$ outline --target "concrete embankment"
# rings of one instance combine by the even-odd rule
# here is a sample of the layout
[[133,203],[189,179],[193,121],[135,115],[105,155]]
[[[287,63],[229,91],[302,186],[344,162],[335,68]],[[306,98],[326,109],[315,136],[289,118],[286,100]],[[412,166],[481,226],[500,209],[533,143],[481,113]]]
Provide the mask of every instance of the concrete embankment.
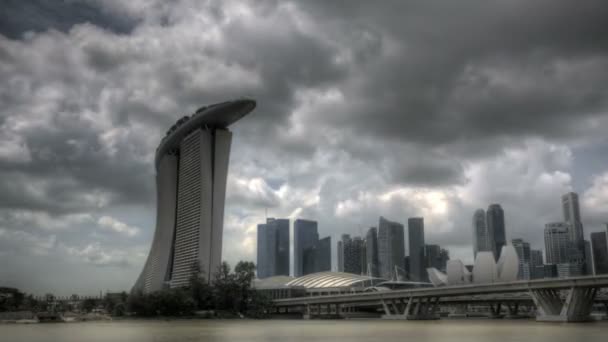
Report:
[[0,312],[0,323],[35,323],[38,321],[36,316],[34,312],[28,311],[16,311],[12,312]]

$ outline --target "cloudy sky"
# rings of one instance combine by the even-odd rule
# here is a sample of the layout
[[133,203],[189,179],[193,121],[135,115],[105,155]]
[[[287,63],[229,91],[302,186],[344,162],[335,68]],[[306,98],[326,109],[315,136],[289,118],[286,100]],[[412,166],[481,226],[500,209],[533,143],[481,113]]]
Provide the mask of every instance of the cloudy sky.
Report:
[[539,0],[492,1],[195,1],[136,0],[30,1],[7,0],[0,16],[0,283],[36,293],[85,294],[130,289],[147,257],[155,222],[154,152],[162,135],[175,120],[203,105],[243,96],[256,98],[258,109],[232,127],[234,134],[226,207],[223,254],[226,261],[255,260],[256,223],[263,222],[266,208],[269,216],[317,219],[321,235],[358,234],[377,224],[380,215],[403,223],[411,216],[424,216],[427,242],[448,247],[452,256],[471,262],[471,217],[474,210],[498,202],[505,210],[508,239],[522,237],[541,249],[544,223],[561,220],[560,195],[571,190],[580,193],[585,233],[605,229],[608,211],[608,5],[604,0],[579,2]]

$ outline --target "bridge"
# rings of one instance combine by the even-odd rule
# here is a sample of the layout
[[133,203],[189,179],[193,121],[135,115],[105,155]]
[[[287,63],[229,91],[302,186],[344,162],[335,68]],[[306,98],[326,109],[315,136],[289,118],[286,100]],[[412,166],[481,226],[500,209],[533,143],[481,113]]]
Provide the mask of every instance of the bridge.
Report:
[[[473,296],[511,294],[520,293],[528,295],[537,309],[537,321],[577,322],[588,321],[599,290],[603,288],[608,288],[608,275],[559,279],[547,279],[484,284],[468,284],[464,285],[414,289],[317,296],[298,297],[274,300],[273,303],[278,310],[284,309],[286,311],[293,309],[303,312],[305,317],[309,317],[313,314],[330,313],[340,314],[343,307],[366,305],[373,305],[380,306],[384,312],[383,319],[417,320],[438,318],[437,309],[440,303],[458,302],[466,303],[468,298],[475,303]],[[497,310],[500,311],[500,302],[497,302]]]

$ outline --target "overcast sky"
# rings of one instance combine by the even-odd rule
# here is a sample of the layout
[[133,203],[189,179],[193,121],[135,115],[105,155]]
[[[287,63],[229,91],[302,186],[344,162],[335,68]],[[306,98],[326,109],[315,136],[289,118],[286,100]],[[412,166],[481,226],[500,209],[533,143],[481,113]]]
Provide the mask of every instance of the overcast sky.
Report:
[[171,1],[29,1],[7,0],[0,15],[0,285],[16,286],[29,292],[67,295],[129,290],[142,268],[154,234],[155,208],[154,153],[162,135],[177,119],[203,105],[247,95],[259,101],[257,109],[235,125],[226,203],[223,256],[226,261],[255,260],[257,223],[263,222],[264,215],[318,220],[321,236],[332,235],[332,245],[343,232],[358,235],[378,223],[378,216],[405,223],[410,216],[424,216],[426,241],[447,247],[453,257],[472,262],[472,213],[495,202],[504,207],[508,239],[523,238],[543,249],[543,224],[562,219],[560,195],[571,190],[580,193],[585,234],[605,228],[608,210],[608,6],[605,0],[577,2],[540,0],[490,1]]

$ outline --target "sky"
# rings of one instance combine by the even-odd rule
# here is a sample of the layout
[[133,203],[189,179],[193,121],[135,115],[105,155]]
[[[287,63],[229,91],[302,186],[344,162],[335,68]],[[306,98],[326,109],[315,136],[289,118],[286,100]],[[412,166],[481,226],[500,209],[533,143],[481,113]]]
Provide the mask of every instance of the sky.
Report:
[[204,105],[245,96],[256,99],[258,107],[234,126],[224,224],[223,258],[231,263],[256,259],[256,225],[269,217],[317,219],[321,236],[331,236],[334,244],[342,233],[361,235],[382,216],[405,224],[408,217],[424,216],[426,241],[449,249],[451,257],[472,263],[472,217],[474,210],[499,202],[505,211],[507,239],[522,238],[542,250],[544,223],[562,220],[560,195],[570,191],[579,193],[585,234],[607,228],[608,206],[608,6],[603,0],[581,2],[544,0],[482,1],[253,1],[137,0],[29,1],[7,0],[0,14],[0,267],[0,285],[15,286],[34,294],[82,295],[130,289],[143,267],[154,231],[156,213],[154,152],[165,132],[177,119]]

